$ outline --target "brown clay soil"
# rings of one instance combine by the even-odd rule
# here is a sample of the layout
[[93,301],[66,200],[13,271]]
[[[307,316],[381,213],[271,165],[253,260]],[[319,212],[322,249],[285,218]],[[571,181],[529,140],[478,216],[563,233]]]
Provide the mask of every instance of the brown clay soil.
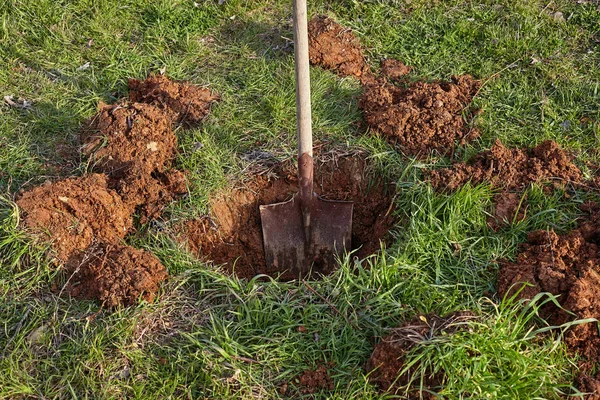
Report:
[[202,87],[185,82],[172,80],[163,75],[151,75],[145,80],[130,79],[128,83],[130,101],[136,103],[145,103],[153,105],[159,108],[165,112],[173,122],[183,124],[189,126],[196,125],[202,121],[209,113],[212,104],[219,100],[219,96],[207,88]]
[[484,182],[488,182],[494,187],[507,190],[521,190],[532,183],[544,181],[551,181],[557,185],[563,185],[569,182],[581,182],[582,174],[578,167],[572,163],[570,158],[565,151],[560,148],[556,142],[548,140],[533,148],[507,148],[498,140],[489,150],[480,153],[468,162],[455,163],[453,167],[431,171],[428,176],[432,186],[440,190],[454,191],[469,182],[474,185]]
[[372,79],[372,74],[368,65],[365,60],[362,47],[358,39],[351,30],[343,27],[326,16],[315,16],[309,21],[308,25],[309,55],[311,64],[320,66],[326,69],[332,70],[341,76],[353,76],[362,80],[368,80]]
[[[425,317],[417,317],[394,329],[391,334],[383,338],[375,347],[366,365],[366,371],[369,375],[369,380],[378,386],[381,391],[396,394],[405,394],[412,398],[434,399],[439,398],[428,392],[418,393],[418,390],[410,387],[411,383],[420,381],[421,377],[415,375],[417,368],[412,367],[405,374],[399,375],[404,368],[405,358],[409,351],[423,342],[437,336],[450,335],[464,328],[466,322],[473,319],[474,315],[469,312],[456,312],[444,318],[434,315],[429,315]],[[423,378],[423,387],[433,392],[439,391],[444,381],[444,372],[439,372],[435,374],[425,371]]]
[[151,104],[122,101],[114,105],[100,105],[98,113],[85,124],[81,135],[82,151],[94,173],[81,177],[65,179],[37,187],[19,195],[17,202],[23,216],[21,226],[50,243],[58,259],[65,265],[70,277],[65,287],[72,295],[99,300],[110,308],[118,304],[133,305],[140,298],[150,301],[154,298],[160,282],[167,278],[166,268],[153,255],[121,244],[127,233],[133,229],[132,216],[137,211],[142,224],[160,215],[164,207],[178,195],[188,192],[185,173],[171,168],[177,149],[177,141],[172,128],[175,121],[197,122],[205,117],[215,96],[211,94],[207,100],[206,89],[154,76],[145,81],[131,81],[135,89],[132,97]]
[[406,65],[402,62],[398,60],[394,59],[386,59],[381,62],[380,68],[380,72],[382,76],[387,78],[393,80],[399,81],[403,79],[412,71],[412,67]]
[[324,390],[334,390],[334,384],[333,380],[329,375],[329,366],[321,364],[314,368],[305,370],[297,379],[301,394],[312,394]]
[[525,219],[527,208],[527,196],[520,193],[510,192],[504,192],[497,194],[494,198],[494,213],[487,218],[487,223],[489,227],[496,231],[504,226],[512,224],[514,222],[519,222]]
[[[259,205],[289,200],[298,190],[295,165],[290,163],[275,166],[272,172],[277,178],[269,179],[263,174],[244,184],[244,189],[235,189],[214,198],[210,203],[211,215],[201,219],[189,221],[179,228],[179,240],[187,243],[189,249],[202,259],[211,260],[216,264],[225,264],[226,269],[241,277],[250,278],[259,274],[278,276],[285,280],[298,278],[284,271],[272,271],[265,268]],[[326,198],[333,200],[350,200],[354,202],[354,209],[352,235],[352,248],[357,249],[356,256],[362,258],[379,250],[381,240],[385,240],[395,221],[392,199],[394,190],[368,170],[365,158],[357,154],[326,162],[315,160],[315,191]],[[332,271],[313,271],[319,274],[327,274]]]
[[[546,319],[555,326],[576,319],[595,318],[600,319],[600,256],[599,252],[600,224],[600,206],[593,204],[587,206],[590,214],[576,229],[565,235],[559,235],[552,231],[534,231],[529,234],[527,242],[523,244],[515,262],[504,262],[499,272],[498,283],[498,295],[502,297],[516,293],[519,289],[523,288],[517,298],[531,299],[540,292],[549,292],[555,295],[559,295],[558,300],[563,308],[575,314],[574,316],[551,305],[547,306],[544,311]],[[583,391],[593,389],[596,395],[600,394],[597,390],[600,386],[600,373],[594,376],[590,374],[595,364],[600,362],[600,339],[596,322],[572,327],[565,333],[565,341],[568,347],[582,357],[579,367],[583,374],[578,379]],[[525,282],[531,285],[526,287]]]
[[469,126],[462,117],[463,110],[468,107],[481,85],[480,81],[473,79],[470,75],[452,76],[451,82],[414,82],[405,88],[396,86],[383,79],[365,85],[363,93],[358,106],[363,110],[366,123],[373,130],[382,134],[393,144],[406,154],[426,157],[432,150],[449,155],[453,154],[455,146],[473,140],[481,134],[478,130]]

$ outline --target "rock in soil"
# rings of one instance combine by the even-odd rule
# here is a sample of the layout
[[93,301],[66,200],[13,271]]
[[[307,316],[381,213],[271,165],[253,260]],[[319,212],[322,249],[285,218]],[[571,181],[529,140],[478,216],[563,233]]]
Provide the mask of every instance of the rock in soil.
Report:
[[118,305],[128,306],[136,304],[140,298],[149,302],[153,301],[158,290],[161,282],[167,278],[167,271],[160,261],[153,255],[146,251],[116,244],[103,244],[98,246],[92,246],[85,252],[71,259],[67,266],[67,270],[73,275],[67,287],[68,291],[74,296],[98,300],[108,307],[114,307]]
[[582,174],[578,167],[572,163],[570,157],[554,141],[548,140],[533,148],[507,148],[498,139],[490,150],[480,153],[467,162],[454,163],[453,167],[431,171],[428,176],[432,185],[439,190],[454,191],[461,187],[469,181],[473,186],[483,182],[489,182],[493,187],[508,190],[522,190],[532,183],[552,180],[555,185],[562,186],[569,182],[581,182]]
[[[473,319],[474,315],[470,312],[456,312],[444,318],[434,315],[429,315],[425,317],[416,317],[397,328],[393,329],[391,334],[383,338],[375,347],[366,365],[366,371],[369,375],[369,380],[378,386],[381,391],[400,395],[401,394],[407,395],[412,398],[434,399],[439,398],[428,392],[422,391],[412,385],[419,386],[421,375],[415,376],[419,368],[413,367],[409,368],[407,372],[401,375],[405,365],[405,357],[410,350],[433,337],[453,334],[460,330],[465,329],[465,322]],[[435,392],[441,390],[445,377],[443,371],[434,374],[430,371],[424,371],[423,382],[423,387],[430,391]]]
[[351,30],[341,26],[326,16],[316,16],[309,21],[308,25],[309,55],[311,64],[320,66],[326,69],[331,70],[342,76],[353,76],[362,80],[367,79],[372,79],[372,75],[369,67],[366,62],[361,45],[358,39]]
[[473,140],[481,134],[478,130],[470,127],[464,121],[462,112],[471,102],[481,85],[480,81],[474,79],[468,75],[453,76],[450,82],[415,82],[407,88],[401,88],[382,80],[365,85],[363,94],[359,102],[359,107],[363,110],[365,120],[369,127],[385,136],[392,144],[396,145],[406,154],[425,157],[432,151],[447,155],[453,154],[455,146]]
[[[178,228],[180,232],[179,240],[186,243],[192,252],[202,259],[211,260],[216,264],[224,264],[227,270],[241,277],[250,278],[260,274],[279,276],[284,280],[298,278],[285,271],[272,271],[266,269],[264,256],[259,205],[268,204],[289,200],[298,190],[295,164],[290,163],[274,167],[274,172],[279,177],[272,179],[260,175],[243,184],[244,189],[235,189],[212,199],[210,203],[211,215],[201,219],[189,221]],[[394,194],[394,189],[386,184],[373,173],[368,170],[366,160],[358,154],[327,162],[315,161],[315,191],[330,200],[349,200],[354,202],[354,210],[352,234],[352,248],[357,249],[356,256],[363,258],[380,249],[380,240],[385,241],[389,230],[395,222],[392,199]],[[320,271],[316,274],[327,274],[333,271]]]
[[59,259],[64,262],[73,255],[88,248],[94,241],[98,240],[110,243],[118,242],[123,239],[132,225],[131,213],[123,203],[120,196],[113,190],[108,187],[108,177],[97,173],[82,177],[70,178],[36,187],[19,195],[17,202],[22,218],[20,225],[43,239],[52,243],[52,247]]
[[[518,298],[531,299],[541,292],[548,292],[559,296],[558,300],[563,308],[575,314],[571,315],[549,303],[543,311],[546,319],[553,325],[559,325],[575,319],[595,318],[600,320],[600,260],[598,239],[600,235],[600,206],[592,207],[590,216],[580,223],[578,228],[565,235],[559,235],[552,231],[534,231],[529,234],[527,242],[521,246],[516,262],[504,262],[498,276],[498,293],[499,297],[512,296],[518,292]],[[593,372],[596,364],[600,362],[600,339],[596,322],[573,326],[565,333],[564,340],[570,350],[578,353],[581,357],[579,367],[583,375],[578,381],[587,388],[598,388],[600,375],[594,377]]]
[[197,125],[209,114],[212,104],[219,100],[219,96],[209,89],[195,85],[182,81],[175,81],[170,79],[163,75],[151,75],[145,80],[130,79],[128,84],[129,88],[129,97],[131,102],[145,103],[153,105],[164,111],[168,116],[171,121],[189,126]]

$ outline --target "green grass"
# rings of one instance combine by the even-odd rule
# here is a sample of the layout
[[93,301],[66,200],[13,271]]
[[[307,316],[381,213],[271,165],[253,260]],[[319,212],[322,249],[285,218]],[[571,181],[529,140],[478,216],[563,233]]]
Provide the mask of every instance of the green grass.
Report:
[[[369,384],[363,368],[375,342],[390,329],[419,314],[472,310],[479,316],[469,332],[415,348],[411,356],[448,371],[443,395],[447,398],[558,398],[560,393],[576,393],[569,387],[576,371],[557,335],[531,334],[539,322],[519,306],[495,298],[496,260],[513,256],[529,230],[552,228],[564,233],[574,226],[579,204],[598,195],[567,190],[545,195],[540,187],[529,188],[527,218],[494,233],[485,224],[495,192],[487,186],[466,187],[453,194],[436,194],[422,178],[422,170],[447,164],[448,160],[433,158],[425,162],[403,159],[377,135],[370,135],[359,125],[359,83],[316,68],[311,69],[315,141],[365,150],[379,169],[396,183],[399,221],[394,239],[382,255],[364,260],[345,260],[335,275],[308,283],[327,303],[301,283],[246,281],[228,277],[212,266],[195,260],[170,238],[169,230],[177,221],[205,213],[208,197],[244,176],[243,153],[259,149],[288,160],[295,152],[293,57],[289,50],[291,2],[226,0],[222,5],[213,0],[37,1],[0,0],[0,95],[21,97],[33,103],[29,111],[0,106],[0,398],[183,398],[281,398],[279,387],[287,381],[290,397],[303,397],[293,383],[303,369],[331,361],[335,391],[303,396],[307,398],[374,399],[384,396]],[[223,96],[200,128],[179,131],[178,167],[190,171],[190,195],[171,205],[164,217],[167,229],[145,226],[129,241],[158,255],[172,275],[156,302],[110,312],[93,303],[59,296],[62,272],[45,254],[46,248],[17,229],[18,212],[13,202],[19,189],[51,179],[69,159],[56,146],[77,146],[78,126],[95,112],[99,101],[113,102],[126,94],[127,78],[142,78],[163,68],[171,77],[209,86]],[[486,82],[474,102],[485,111],[477,120],[483,136],[459,152],[463,159],[490,146],[497,137],[509,145],[532,146],[550,137],[572,152],[581,167],[592,174],[598,160],[600,68],[600,13],[594,4],[578,4],[574,1],[417,1],[361,1],[309,2],[310,14],[326,13],[357,32],[374,67],[381,57],[396,57],[415,67],[412,79],[448,79],[451,74],[469,73]],[[82,164],[60,174],[80,174],[86,167]],[[564,13],[565,23],[552,18],[556,11]]]

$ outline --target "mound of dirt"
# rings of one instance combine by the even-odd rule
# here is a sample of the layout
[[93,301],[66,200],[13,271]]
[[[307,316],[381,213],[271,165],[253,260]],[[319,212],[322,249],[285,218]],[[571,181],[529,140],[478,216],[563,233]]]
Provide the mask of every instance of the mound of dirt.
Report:
[[[415,375],[418,368],[412,367],[405,373],[400,375],[405,366],[405,358],[409,351],[424,342],[438,336],[453,334],[460,330],[464,329],[466,322],[474,318],[473,314],[469,312],[456,312],[444,318],[434,315],[429,315],[425,317],[416,317],[399,327],[394,329],[390,335],[383,338],[375,347],[366,365],[366,371],[369,375],[369,380],[378,386],[381,391],[396,394],[407,394],[411,398],[435,399],[439,397],[425,391],[419,391],[410,387],[414,383],[419,384],[421,377]],[[440,389],[444,380],[443,371],[435,374],[426,370],[423,379],[423,387],[433,392]]]
[[578,167],[572,163],[569,156],[560,148],[556,142],[549,140],[544,142],[532,149],[507,148],[498,139],[490,150],[480,153],[467,163],[456,163],[450,168],[436,170],[429,173],[431,185],[441,190],[454,191],[469,182],[475,185],[485,181],[498,188],[512,190],[522,190],[531,183],[551,180],[558,185],[562,185],[567,182],[581,182],[582,174]]
[[[558,300],[563,308],[575,314],[574,316],[552,305],[548,305],[544,311],[545,317],[554,326],[576,319],[595,318],[600,319],[600,207],[594,206],[588,219],[580,223],[578,228],[565,235],[558,235],[553,231],[534,231],[529,234],[527,242],[522,245],[516,261],[504,263],[499,272],[498,281],[498,295],[501,297],[513,295],[523,287],[517,298],[531,299],[540,292],[549,292],[555,295],[559,295]],[[584,373],[591,372],[600,359],[600,339],[596,322],[572,327],[565,333],[565,341],[569,348],[582,356],[580,368]],[[588,377],[581,380],[589,383],[596,379],[600,386],[600,373],[595,378]]]
[[52,183],[47,183],[19,195],[17,203],[22,215],[21,226],[44,239],[51,242],[58,258],[64,262],[77,253],[86,249],[96,240],[112,243],[120,242],[132,226],[131,214],[124,205],[119,195],[113,190],[108,187],[108,180],[105,175],[97,174],[93,174],[83,177],[66,179]]
[[311,394],[323,390],[334,390],[334,384],[332,379],[329,375],[328,366],[324,365],[319,365],[315,368],[305,370],[298,378],[298,385],[302,394]]
[[482,83],[468,75],[452,77],[451,82],[415,82],[407,88],[401,88],[382,80],[365,85],[363,94],[359,102],[359,107],[363,110],[366,123],[374,130],[384,135],[391,143],[399,146],[406,154],[427,156],[432,149],[442,154],[452,154],[457,143],[461,144],[474,139],[480,135],[479,130],[469,128],[463,119],[462,112],[468,106]]
[[[201,258],[211,260],[217,264],[225,264],[228,270],[241,277],[250,278],[258,274],[281,275],[281,279],[287,280],[298,278],[285,271],[268,271],[265,266],[259,205],[285,201],[298,191],[295,165],[291,164],[276,165],[272,171],[278,178],[269,179],[263,175],[259,175],[249,182],[244,182],[244,189],[235,189],[213,199],[210,204],[211,213],[210,217],[191,221],[180,227],[180,240],[187,243],[190,249]],[[377,251],[380,247],[380,240],[385,240],[389,230],[395,222],[392,199],[394,190],[390,188],[374,174],[368,171],[365,159],[359,155],[354,155],[327,162],[315,161],[315,191],[329,199],[354,201],[352,237],[352,249],[358,249],[356,255],[362,258]],[[313,271],[320,274],[327,274],[332,271]]]
[[309,21],[308,25],[309,55],[311,64],[320,66],[326,69],[332,70],[341,76],[354,76],[362,80],[367,79],[372,79],[372,75],[369,67],[366,62],[361,45],[358,39],[350,29],[346,29],[329,18],[325,16],[316,16]]
[[136,103],[145,103],[153,105],[164,111],[173,122],[177,123],[181,123],[189,126],[198,124],[209,114],[212,103],[218,101],[220,97],[207,88],[202,87],[184,82],[172,80],[163,75],[151,75],[145,80],[130,79],[128,83],[130,101]]
[[102,105],[97,115],[93,117],[85,130],[81,133],[82,150],[93,165],[94,170],[107,174],[111,179],[110,184],[121,196],[125,205],[133,211],[137,209],[141,218],[140,222],[145,223],[159,216],[163,208],[177,196],[187,191],[185,176],[179,171],[172,170],[166,171],[176,154],[177,140],[172,128],[170,119],[161,109],[154,105],[138,103],[122,103],[114,105]]
[[406,65],[402,62],[398,60],[394,59],[386,59],[381,62],[380,69],[381,75],[392,80],[401,80],[407,76],[412,71],[412,67]]
[[70,261],[68,268],[73,275],[67,289],[74,296],[100,300],[105,306],[112,307],[120,304],[127,306],[137,304],[139,297],[149,302],[153,301],[158,290],[160,282],[166,279],[168,275],[166,269],[157,258],[148,252],[130,247],[116,244],[94,246]]
[[515,222],[519,222],[525,219],[527,207],[527,195],[523,196],[521,193],[507,192],[497,194],[494,198],[494,213],[487,218],[487,225],[491,228],[496,231],[504,226]]

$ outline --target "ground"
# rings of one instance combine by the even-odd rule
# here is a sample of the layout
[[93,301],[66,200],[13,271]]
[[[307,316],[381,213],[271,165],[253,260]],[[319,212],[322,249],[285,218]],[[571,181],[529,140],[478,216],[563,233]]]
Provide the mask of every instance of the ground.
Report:
[[[0,258],[0,398],[292,398],[379,399],[387,396],[461,398],[559,398],[597,389],[598,356],[584,339],[599,340],[595,333],[597,265],[595,232],[599,181],[600,4],[595,1],[489,1],[309,2],[312,31],[311,75],[314,136],[325,195],[354,200],[361,207],[360,226],[352,242],[364,245],[327,276],[315,275],[302,282],[263,275],[256,235],[256,214],[237,221],[235,210],[262,201],[283,200],[293,194],[295,145],[294,68],[290,1],[181,0],[69,1],[32,1],[4,2],[0,7]],[[516,294],[521,280],[532,284]],[[203,256],[207,246],[218,250]],[[577,314],[564,313],[555,303]]]

